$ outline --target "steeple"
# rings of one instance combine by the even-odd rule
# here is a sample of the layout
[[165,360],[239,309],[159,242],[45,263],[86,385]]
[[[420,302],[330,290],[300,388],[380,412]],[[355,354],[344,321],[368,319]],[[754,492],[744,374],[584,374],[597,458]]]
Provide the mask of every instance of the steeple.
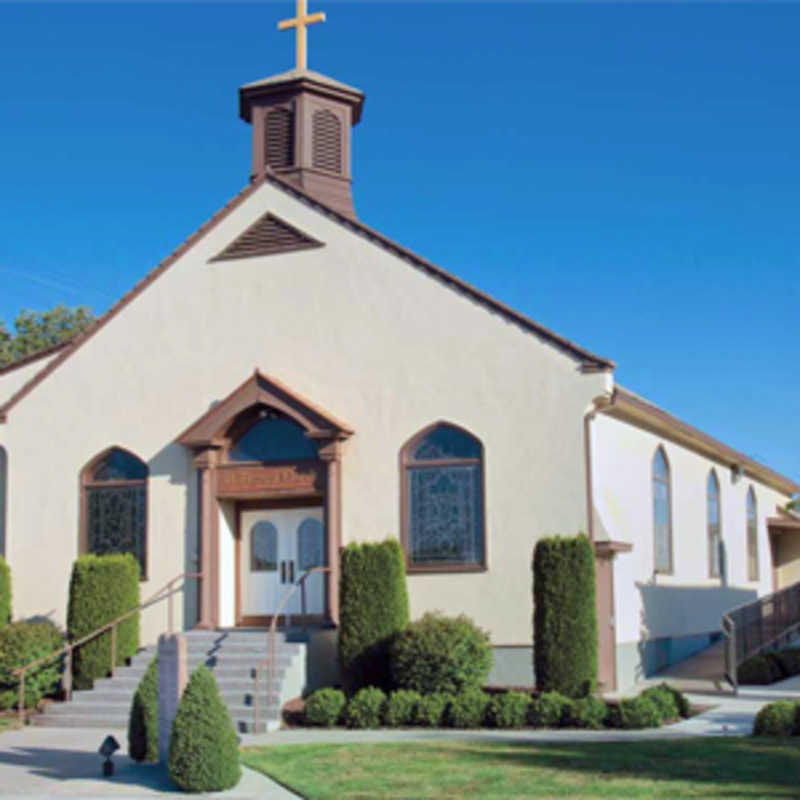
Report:
[[325,20],[324,14],[307,14],[306,0],[297,0],[296,18],[279,23],[279,30],[295,28],[297,39],[297,65],[294,70],[242,86],[239,90],[240,117],[252,125],[253,141],[251,178],[261,177],[268,168],[326,204],[347,215],[355,217],[351,184],[351,129],[360,119],[365,96],[361,91],[307,69],[306,25]]

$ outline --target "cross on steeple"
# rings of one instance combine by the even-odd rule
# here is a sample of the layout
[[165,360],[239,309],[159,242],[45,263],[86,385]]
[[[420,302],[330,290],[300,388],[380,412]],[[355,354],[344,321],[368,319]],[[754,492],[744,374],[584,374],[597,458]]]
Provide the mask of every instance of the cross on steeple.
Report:
[[319,22],[324,22],[326,18],[325,13],[319,12],[309,15],[307,11],[307,0],[296,0],[296,17],[279,22],[278,30],[296,29],[296,66],[298,70],[305,70],[307,66],[307,26]]

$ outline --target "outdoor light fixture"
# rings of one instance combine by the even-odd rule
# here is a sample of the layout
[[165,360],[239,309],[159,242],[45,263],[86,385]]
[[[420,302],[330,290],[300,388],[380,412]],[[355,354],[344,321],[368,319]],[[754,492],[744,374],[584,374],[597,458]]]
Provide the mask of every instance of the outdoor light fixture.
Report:
[[113,776],[114,770],[114,765],[110,757],[121,747],[113,736],[108,735],[101,745],[98,752],[105,758],[103,765],[103,777],[109,777]]

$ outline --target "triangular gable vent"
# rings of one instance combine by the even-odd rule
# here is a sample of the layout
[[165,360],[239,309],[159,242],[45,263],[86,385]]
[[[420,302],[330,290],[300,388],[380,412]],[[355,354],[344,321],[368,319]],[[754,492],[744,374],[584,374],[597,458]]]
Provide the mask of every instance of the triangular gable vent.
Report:
[[214,261],[240,259],[324,246],[320,243],[268,212],[211,260]]

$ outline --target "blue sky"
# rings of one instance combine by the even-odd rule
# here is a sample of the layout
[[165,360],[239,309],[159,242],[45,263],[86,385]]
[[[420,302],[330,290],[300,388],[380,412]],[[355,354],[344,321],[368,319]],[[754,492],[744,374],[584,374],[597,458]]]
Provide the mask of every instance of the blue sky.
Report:
[[[800,4],[717,4],[357,3],[309,0],[309,9],[327,11],[328,21],[309,30],[310,67],[366,90],[367,103],[354,137],[355,200],[361,219],[579,344],[617,362],[620,383],[795,479],[800,479],[800,373],[798,369],[800,290]],[[275,30],[276,21],[293,14],[294,3],[0,4],[0,316],[8,325],[20,309],[84,303],[101,312],[247,183],[250,129],[237,118],[237,86],[293,66],[293,36]]]

